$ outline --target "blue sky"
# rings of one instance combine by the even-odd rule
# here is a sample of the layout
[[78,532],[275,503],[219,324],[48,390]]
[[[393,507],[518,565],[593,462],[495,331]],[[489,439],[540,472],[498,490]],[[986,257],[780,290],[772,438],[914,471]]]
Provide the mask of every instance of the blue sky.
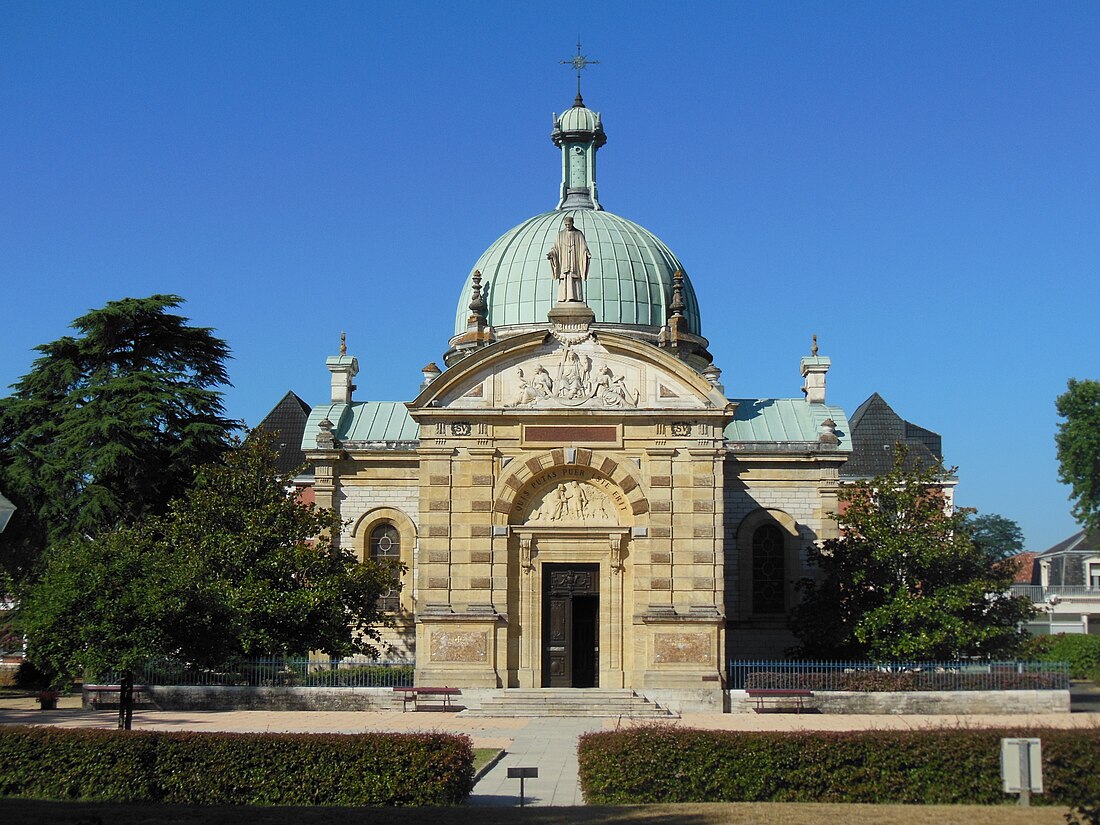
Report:
[[480,253],[509,227],[556,204],[560,160],[549,139],[551,113],[571,106],[576,82],[565,65],[580,33],[586,54],[601,62],[585,72],[584,100],[603,115],[609,139],[599,158],[603,206],[656,232],[683,260],[700,299],[705,333],[731,397],[799,396],[798,362],[814,332],[833,361],[827,397],[851,411],[875,390],[907,419],[942,433],[947,461],[959,465],[958,502],[1018,520],[1032,549],[1042,549],[1075,530],[1054,454],[1055,400],[1069,377],[1097,378],[1100,235],[1100,5],[1094,2],[659,3],[533,4],[510,3],[12,2],[0,4],[0,278],[0,386],[12,383],[30,367],[33,346],[63,336],[71,319],[112,299],[166,292],[186,297],[185,314],[226,338],[233,351],[228,412],[254,425],[289,388],[313,404],[327,399],[326,356],[335,353],[342,329],[361,365],[358,398],[405,401],[415,394],[423,364],[442,359],[463,280]]

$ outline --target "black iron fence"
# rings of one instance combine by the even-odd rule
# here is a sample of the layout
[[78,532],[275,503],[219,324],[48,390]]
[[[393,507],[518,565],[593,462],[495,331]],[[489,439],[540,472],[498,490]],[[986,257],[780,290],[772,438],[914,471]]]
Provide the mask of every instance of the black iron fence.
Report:
[[779,689],[808,689],[818,691],[915,691],[1069,689],[1069,665],[1065,663],[1003,661],[936,661],[875,663],[863,661],[770,661],[735,660],[728,663],[728,687],[732,689],[762,688]]
[[[135,672],[135,682],[140,684],[174,686],[219,686],[344,687],[348,688],[371,687],[404,687],[413,685],[414,664],[408,661],[344,660],[314,660],[303,658],[240,659],[220,668],[202,668],[179,662],[161,660],[149,662],[139,671]],[[106,673],[90,676],[88,682],[119,684],[119,673]]]

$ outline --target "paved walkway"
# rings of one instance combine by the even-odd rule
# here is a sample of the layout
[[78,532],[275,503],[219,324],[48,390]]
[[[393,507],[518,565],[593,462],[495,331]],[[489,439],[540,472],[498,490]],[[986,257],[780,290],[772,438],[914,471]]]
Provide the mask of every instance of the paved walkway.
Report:
[[516,731],[505,757],[492,768],[476,785],[469,804],[476,806],[513,806],[517,804],[520,780],[507,778],[508,767],[537,767],[539,774],[537,778],[524,780],[524,801],[527,805],[550,806],[569,806],[584,805],[578,775],[577,742],[580,735],[587,732],[602,730],[605,722],[599,719],[528,719],[525,727]]
[[[618,719],[542,718],[470,718],[450,713],[384,711],[374,712],[327,712],[239,711],[215,712],[137,711],[134,716],[134,729],[242,732],[310,732],[353,733],[371,731],[443,731],[469,735],[475,747],[505,749],[507,755],[478,782],[469,803],[474,806],[509,806],[518,804],[519,780],[507,778],[507,767],[538,767],[539,779],[525,781],[526,804],[544,806],[583,805],[579,787],[576,748],[577,738],[584,732],[616,728]],[[688,714],[667,724],[713,729],[756,731],[825,731],[977,727],[1100,727],[1100,713],[1087,712],[1069,714],[942,716],[788,714]],[[40,711],[33,700],[0,699],[0,724],[51,725],[80,728],[113,728],[117,719],[113,712],[81,710],[78,699],[66,698],[57,711]],[[623,728],[635,724],[623,721]]]

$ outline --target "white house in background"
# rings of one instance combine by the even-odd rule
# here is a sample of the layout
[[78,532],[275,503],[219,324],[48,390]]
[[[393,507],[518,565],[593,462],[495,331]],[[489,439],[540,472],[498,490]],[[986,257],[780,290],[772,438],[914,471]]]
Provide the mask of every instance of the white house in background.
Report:
[[1061,633],[1089,633],[1100,636],[1100,533],[1090,533],[1082,530],[1035,556],[1030,583],[1013,585],[1012,592],[1029,596],[1042,612],[1028,625],[1032,634]]

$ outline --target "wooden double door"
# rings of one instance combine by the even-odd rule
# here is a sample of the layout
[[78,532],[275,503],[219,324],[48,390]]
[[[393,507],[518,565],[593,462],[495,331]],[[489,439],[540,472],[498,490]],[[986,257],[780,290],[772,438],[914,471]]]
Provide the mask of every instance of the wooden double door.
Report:
[[542,683],[543,687],[598,687],[599,671],[599,564],[545,564],[543,568],[543,650]]

